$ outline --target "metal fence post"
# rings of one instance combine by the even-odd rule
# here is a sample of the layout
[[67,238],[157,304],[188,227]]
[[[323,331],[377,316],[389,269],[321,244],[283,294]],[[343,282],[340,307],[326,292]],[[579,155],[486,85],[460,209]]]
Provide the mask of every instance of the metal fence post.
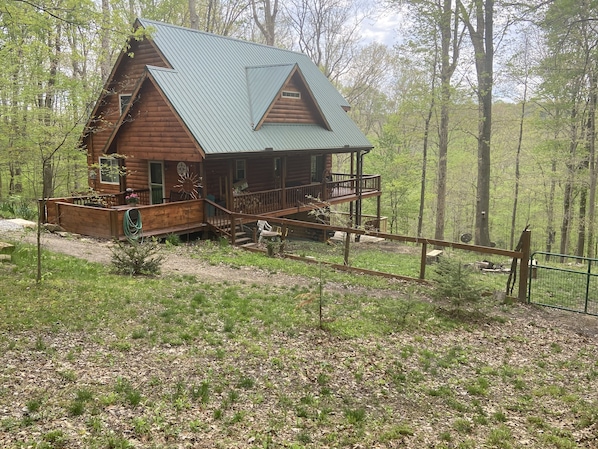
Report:
[[588,259],[588,266],[586,280],[585,301],[584,309],[584,313],[588,314],[588,303],[590,287],[591,278],[592,266],[592,259]]

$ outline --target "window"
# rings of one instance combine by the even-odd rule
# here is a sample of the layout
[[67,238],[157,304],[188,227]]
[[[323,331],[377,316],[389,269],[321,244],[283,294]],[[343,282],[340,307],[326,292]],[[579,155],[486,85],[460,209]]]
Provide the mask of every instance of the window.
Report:
[[246,178],[246,161],[244,160],[236,160],[235,177],[236,180],[242,180]]
[[119,161],[117,158],[109,157],[99,157],[100,173],[100,182],[108,184],[119,184]]
[[131,99],[131,95],[129,94],[121,94],[120,96],[119,94],[120,110],[121,115],[125,109],[130,101]]
[[282,91],[282,97],[285,98],[299,99],[301,98],[301,94],[300,92],[292,91]]

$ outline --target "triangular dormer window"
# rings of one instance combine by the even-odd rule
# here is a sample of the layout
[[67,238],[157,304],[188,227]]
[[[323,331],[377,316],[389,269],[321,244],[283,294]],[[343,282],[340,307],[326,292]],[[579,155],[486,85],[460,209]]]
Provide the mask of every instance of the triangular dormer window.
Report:
[[270,66],[252,67],[247,69],[248,84],[249,90],[252,120],[252,126],[256,131],[266,124],[294,124],[317,125],[329,130],[329,126],[299,67],[295,65]]

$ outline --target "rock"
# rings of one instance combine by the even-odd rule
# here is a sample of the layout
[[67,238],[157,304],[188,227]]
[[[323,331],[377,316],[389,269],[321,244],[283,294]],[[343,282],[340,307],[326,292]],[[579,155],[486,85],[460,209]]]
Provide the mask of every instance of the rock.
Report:
[[63,232],[65,231],[61,226],[51,223],[46,223],[43,228],[50,232],[55,233],[59,232]]

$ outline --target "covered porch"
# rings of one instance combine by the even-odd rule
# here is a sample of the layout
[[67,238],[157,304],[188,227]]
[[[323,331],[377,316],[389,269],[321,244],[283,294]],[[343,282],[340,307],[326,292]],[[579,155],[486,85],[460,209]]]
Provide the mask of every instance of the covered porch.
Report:
[[115,239],[125,239],[127,235],[126,216],[128,210],[137,209],[142,216],[143,235],[148,236],[165,236],[171,234],[186,234],[204,231],[219,231],[232,228],[233,214],[262,215],[272,217],[283,217],[315,209],[320,207],[351,202],[357,203],[366,198],[378,197],[378,218],[380,214],[380,202],[381,188],[379,175],[364,175],[360,177],[337,173],[332,175],[331,180],[249,193],[238,192],[231,195],[224,204],[215,203],[209,198],[204,198],[175,201],[168,200],[161,204],[151,204],[151,195],[149,189],[134,190],[138,197],[137,204],[127,204],[125,197],[129,192],[120,192],[113,194],[86,195],[40,200],[40,211],[42,222],[55,224],[68,232],[100,238]]

